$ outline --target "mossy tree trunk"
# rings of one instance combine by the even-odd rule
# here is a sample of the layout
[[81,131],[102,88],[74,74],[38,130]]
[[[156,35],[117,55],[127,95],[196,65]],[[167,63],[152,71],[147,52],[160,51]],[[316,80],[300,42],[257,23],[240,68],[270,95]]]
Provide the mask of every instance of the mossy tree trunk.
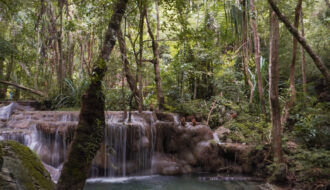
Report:
[[88,176],[92,161],[98,150],[102,141],[104,140],[105,117],[104,114],[104,95],[102,91],[102,81],[107,69],[106,63],[115,44],[116,40],[116,32],[120,29],[120,25],[128,0],[118,0],[114,7],[114,10],[106,34],[104,43],[98,59],[94,64],[89,86],[82,98],[82,106],[80,112],[78,126],[74,136],[68,156],[64,164],[59,181],[55,189],[59,190],[70,189],[78,190],[83,189],[86,180]]

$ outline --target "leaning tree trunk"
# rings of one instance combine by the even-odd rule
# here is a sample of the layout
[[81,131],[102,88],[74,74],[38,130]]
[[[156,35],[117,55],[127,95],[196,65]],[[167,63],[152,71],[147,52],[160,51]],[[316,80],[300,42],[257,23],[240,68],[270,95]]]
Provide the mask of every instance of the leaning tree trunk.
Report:
[[327,68],[323,63],[321,59],[312,49],[308,44],[305,38],[301,36],[296,28],[292,26],[286,17],[281,13],[279,9],[276,5],[274,1],[275,0],[268,0],[269,3],[272,9],[276,14],[278,18],[282,21],[289,31],[298,41],[301,45],[307,52],[311,57],[318,68],[327,81],[327,83],[330,83],[330,76],[329,72]]
[[258,31],[257,26],[258,28],[257,22],[254,4],[254,0],[251,0],[250,3],[251,13],[252,11],[251,24],[253,33],[254,43],[254,47],[256,63],[256,69],[258,88],[259,98],[261,105],[262,111],[265,115],[266,114],[265,99],[264,101],[263,92],[262,81],[260,63],[260,40],[258,35]]
[[134,78],[129,69],[129,62],[126,51],[126,45],[125,40],[121,31],[120,29],[117,33],[118,42],[120,49],[122,59],[123,63],[124,72],[130,89],[135,100],[137,104],[138,105],[142,105],[142,102],[140,98],[137,86],[137,84]]
[[162,88],[161,83],[160,69],[159,62],[159,47],[158,43],[159,29],[159,21],[158,4],[156,5],[157,17],[157,29],[156,40],[155,38],[152,31],[149,21],[147,11],[145,11],[146,13],[146,19],[148,32],[152,42],[152,46],[154,57],[153,61],[152,62],[154,65],[155,78],[156,88],[157,98],[158,102],[159,110],[163,110],[164,108],[164,97]]
[[281,131],[281,114],[279,98],[279,40],[280,36],[279,31],[279,22],[276,15],[274,11],[270,10],[270,46],[269,69],[269,96],[271,113],[272,127],[272,142],[274,154],[274,159],[277,163],[282,161],[282,154]]
[[[282,116],[281,121],[282,128],[284,128],[285,125],[289,116],[290,109],[293,107],[296,100],[295,78],[295,68],[297,49],[297,42],[296,38],[293,37],[293,44],[292,59],[290,67],[290,74],[289,78],[290,82],[289,90],[290,96],[285,105],[284,112]],[[299,17],[301,12],[302,6],[302,0],[299,0],[296,7],[295,12],[295,14],[294,27],[297,28],[299,27]]]
[[82,106],[80,112],[78,125],[72,142],[70,150],[64,164],[59,181],[55,189],[58,190],[76,190],[83,189],[94,157],[99,149],[101,143],[104,139],[105,118],[104,111],[104,95],[102,91],[102,81],[107,69],[106,63],[108,60],[116,41],[116,33],[120,28],[120,24],[125,11],[128,0],[118,0],[114,7],[113,15],[112,15],[105,38],[104,43],[98,58],[94,65],[89,86],[82,98]]

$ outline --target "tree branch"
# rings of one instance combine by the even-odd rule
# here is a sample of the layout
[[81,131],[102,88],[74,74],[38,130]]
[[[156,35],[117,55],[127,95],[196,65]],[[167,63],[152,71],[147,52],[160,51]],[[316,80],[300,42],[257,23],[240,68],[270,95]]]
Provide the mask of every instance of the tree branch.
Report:
[[280,21],[281,20],[283,22],[289,31],[297,40],[308,53],[311,57],[313,60],[315,64],[321,72],[323,76],[324,76],[328,83],[330,83],[330,75],[326,66],[325,66],[320,58],[312,49],[308,44],[305,38],[301,36],[301,35],[296,28],[292,26],[286,17],[281,13],[279,9],[276,5],[274,1],[275,0],[268,0],[269,3],[271,7],[276,14]]
[[7,85],[13,86],[20,89],[27,91],[40,96],[44,96],[42,97],[46,96],[46,94],[42,92],[35,89],[30,88],[26,87],[23,86],[12,82],[6,81],[0,81],[0,83]]

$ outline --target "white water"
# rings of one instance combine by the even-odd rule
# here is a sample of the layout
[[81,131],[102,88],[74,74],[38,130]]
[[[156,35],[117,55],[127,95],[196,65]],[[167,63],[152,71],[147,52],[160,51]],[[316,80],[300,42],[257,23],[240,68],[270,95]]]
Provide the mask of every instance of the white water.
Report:
[[0,110],[0,120],[7,120],[10,116],[15,105],[15,103],[10,103],[9,105],[1,107]]
[[86,181],[88,183],[122,183],[133,180],[143,180],[155,177],[156,175],[151,175],[149,176],[138,176],[122,177],[111,177],[95,178],[91,178]]
[[217,133],[215,131],[213,134],[213,138],[216,143],[220,145],[221,144],[223,144],[220,140]]

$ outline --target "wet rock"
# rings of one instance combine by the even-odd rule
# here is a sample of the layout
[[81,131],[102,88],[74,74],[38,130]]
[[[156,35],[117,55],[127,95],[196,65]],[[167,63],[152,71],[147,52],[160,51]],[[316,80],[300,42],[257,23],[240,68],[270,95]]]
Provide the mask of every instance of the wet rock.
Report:
[[186,161],[187,161],[187,163],[193,166],[194,165],[196,165],[197,161],[196,157],[191,152],[187,150],[188,151],[184,151],[180,154],[180,158],[181,158]]
[[52,189],[54,185],[51,179],[49,174],[42,164],[39,158],[28,148],[16,142],[12,141],[7,141],[1,143],[3,154],[2,156],[3,160],[3,165],[0,174],[0,189],[12,190],[21,189],[37,190]]
[[176,121],[174,119],[174,117],[172,113],[157,112],[156,115],[157,119],[161,121],[172,122]]
[[223,137],[231,132],[230,130],[224,127],[219,127],[219,128],[214,131],[217,133],[217,134],[219,138],[220,139],[224,138]]

